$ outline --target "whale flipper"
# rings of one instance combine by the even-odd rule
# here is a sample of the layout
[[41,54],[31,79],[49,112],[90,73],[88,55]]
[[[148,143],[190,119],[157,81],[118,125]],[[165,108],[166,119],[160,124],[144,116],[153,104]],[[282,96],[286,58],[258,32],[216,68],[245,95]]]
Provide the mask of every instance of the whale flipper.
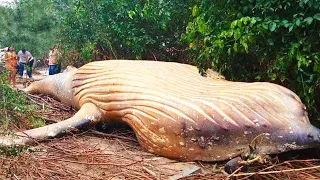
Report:
[[0,146],[21,145],[33,144],[35,142],[52,138],[67,131],[83,128],[96,123],[102,119],[102,115],[100,111],[97,106],[91,103],[85,103],[81,108],[74,116],[70,118],[60,122],[52,124],[46,126],[20,132],[15,133],[15,135],[11,136],[0,137]]

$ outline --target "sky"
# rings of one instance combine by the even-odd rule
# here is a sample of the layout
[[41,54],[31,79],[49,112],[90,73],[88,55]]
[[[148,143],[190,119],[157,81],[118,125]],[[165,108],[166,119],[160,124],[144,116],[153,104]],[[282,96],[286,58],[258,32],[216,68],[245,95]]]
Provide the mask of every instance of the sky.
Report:
[[7,5],[15,1],[13,0],[0,0],[0,5]]
[[0,3],[7,2],[14,2],[14,0],[0,0]]

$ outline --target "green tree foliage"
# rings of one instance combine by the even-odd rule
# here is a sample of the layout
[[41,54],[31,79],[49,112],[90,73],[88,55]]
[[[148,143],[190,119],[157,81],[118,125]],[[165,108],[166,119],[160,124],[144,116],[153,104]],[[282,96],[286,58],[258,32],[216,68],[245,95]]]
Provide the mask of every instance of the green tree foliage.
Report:
[[0,47],[6,47],[10,45],[11,43],[9,39],[10,39],[11,34],[14,34],[16,29],[13,26],[13,16],[12,18],[13,9],[6,7],[0,6],[0,38]]
[[231,0],[221,1],[214,3],[208,0],[201,1],[195,0],[192,9],[192,19],[187,26],[186,33],[181,37],[190,44],[195,59],[199,68],[204,69],[213,66],[231,80],[250,81],[271,81],[288,87],[299,95],[307,106],[312,120],[320,119],[320,32],[320,1],[316,0],[303,0],[295,1],[285,0],[281,1],[273,0],[247,0],[239,1]]
[[57,36],[58,28],[55,24],[56,20],[52,9],[52,1],[36,0],[19,0],[17,6],[14,8],[4,7],[0,7],[0,15],[1,19],[0,26],[0,37],[1,35],[0,43],[1,47],[6,47],[12,45],[16,50],[20,50],[21,48],[25,48],[32,53],[35,57],[41,58],[44,54],[48,52],[49,48],[53,46],[57,43]]
[[65,51],[76,60],[80,59],[83,63],[97,59],[118,59],[122,58],[133,59],[159,59],[163,60],[178,59],[176,49],[182,47],[180,39],[180,35],[184,32],[189,12],[187,10],[189,5],[183,1],[173,0],[167,1],[159,0],[161,1],[119,0],[103,0],[99,1],[79,0],[71,0],[69,1],[57,1],[56,5],[61,27],[61,36]]

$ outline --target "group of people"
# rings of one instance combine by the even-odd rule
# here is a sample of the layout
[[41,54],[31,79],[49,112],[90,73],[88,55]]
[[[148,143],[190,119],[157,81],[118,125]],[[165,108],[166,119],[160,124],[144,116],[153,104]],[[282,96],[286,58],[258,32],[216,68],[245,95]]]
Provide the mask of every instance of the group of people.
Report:
[[[9,71],[8,80],[9,84],[14,88],[16,88],[16,74],[18,73],[19,77],[23,79],[24,69],[26,68],[28,78],[32,78],[32,68],[34,63],[34,59],[31,53],[25,49],[21,49],[18,53],[16,56],[16,54],[13,47],[11,45],[7,50],[3,59],[4,60],[6,64],[5,66],[8,71]],[[58,71],[59,66],[57,62],[57,58],[58,46],[56,46],[51,50],[50,51],[48,60],[49,70],[49,75],[53,75],[59,72]]]
[[22,77],[24,72],[24,68],[26,67],[28,76],[30,78],[32,78],[32,68],[34,61],[32,54],[24,49],[20,50],[16,56],[16,54],[13,47],[11,46],[9,47],[8,48],[6,54],[5,52],[4,60],[6,64],[6,68],[9,72],[8,80],[10,84],[14,88],[16,88],[16,78],[17,70],[19,75],[21,77]]

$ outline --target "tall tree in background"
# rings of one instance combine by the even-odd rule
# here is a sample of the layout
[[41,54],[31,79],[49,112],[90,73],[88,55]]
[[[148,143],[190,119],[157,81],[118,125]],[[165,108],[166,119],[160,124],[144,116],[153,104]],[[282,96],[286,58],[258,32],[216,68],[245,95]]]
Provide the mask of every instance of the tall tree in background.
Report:
[[0,47],[5,47],[11,45],[11,36],[15,34],[16,33],[16,29],[13,22],[14,19],[12,15],[14,13],[14,9],[8,7],[0,6],[0,43]]
[[52,6],[52,1],[38,0],[19,0],[15,8],[1,7],[0,16],[1,14],[0,33],[1,37],[0,44],[3,46],[8,46],[13,45],[16,50],[23,48],[27,49],[35,56],[39,58],[43,56],[47,53],[48,49],[57,43],[57,36],[58,28],[55,24],[56,21],[53,13]]
[[93,60],[104,59],[117,59],[121,58],[132,59],[143,59],[166,60],[185,61],[185,52],[179,50],[185,49],[185,45],[180,41],[180,36],[185,30],[188,18],[188,1],[171,0],[167,1],[111,0],[92,1],[86,0],[56,0],[52,1],[36,0],[19,0],[15,9],[7,8],[0,12],[2,18],[5,22],[0,24],[0,33],[2,37],[0,42],[3,46],[14,45],[16,49],[26,48],[35,55],[40,57],[51,47],[60,42],[65,56],[63,59],[70,61],[69,64],[76,63],[80,65]]
[[61,28],[61,37],[65,47],[64,49],[77,61],[81,60],[82,63],[96,59],[111,59],[115,58],[138,59],[173,60],[178,60],[180,54],[177,50],[183,47],[179,36],[184,32],[187,21],[189,10],[187,1],[170,0],[170,1],[147,1],[132,0],[134,1],[122,0],[94,1],[84,0],[71,0],[69,1],[60,1],[56,3],[58,16],[59,16]]

